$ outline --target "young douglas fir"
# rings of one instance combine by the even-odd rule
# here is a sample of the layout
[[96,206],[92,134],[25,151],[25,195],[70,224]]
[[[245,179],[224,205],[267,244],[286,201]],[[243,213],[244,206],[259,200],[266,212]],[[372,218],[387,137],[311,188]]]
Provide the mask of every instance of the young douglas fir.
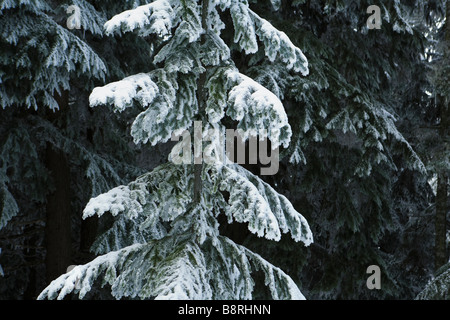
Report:
[[[228,222],[246,223],[250,232],[277,242],[283,233],[290,233],[293,239],[308,245],[314,241],[309,227],[303,216],[295,210],[290,202],[258,177],[237,164],[221,162],[219,158],[213,163],[176,164],[170,161],[139,177],[128,185],[122,185],[90,200],[84,211],[84,217],[108,213],[116,218],[112,227],[99,237],[94,245],[95,252],[101,255],[87,264],[78,266],[55,280],[40,294],[39,299],[60,299],[72,292],[83,298],[93,288],[96,278],[109,285],[114,298],[164,299],[253,299],[255,286],[254,271],[263,271],[265,282],[273,299],[304,299],[303,295],[292,279],[284,272],[245,247],[220,234],[218,216],[225,215]],[[233,121],[243,134],[244,139],[266,132],[273,148],[288,146],[292,133],[285,111],[277,96],[249,77],[239,72],[231,58],[231,50],[238,50],[242,54],[265,54],[267,63],[282,62],[292,72],[308,75],[308,63],[300,49],[294,46],[288,37],[250,9],[247,0],[157,0],[115,16],[104,25],[108,35],[121,35],[130,31],[155,40],[154,64],[155,68],[94,89],[90,97],[91,107],[103,104],[111,105],[117,113],[129,108],[137,108],[141,111],[132,124],[131,133],[135,142],[155,144],[166,141],[186,130],[192,130],[194,121],[202,121],[204,133],[213,128],[225,133],[225,122]],[[220,143],[210,136],[212,154],[219,154]],[[227,45],[224,34],[232,29],[234,43]],[[271,0],[275,8],[280,1]]]

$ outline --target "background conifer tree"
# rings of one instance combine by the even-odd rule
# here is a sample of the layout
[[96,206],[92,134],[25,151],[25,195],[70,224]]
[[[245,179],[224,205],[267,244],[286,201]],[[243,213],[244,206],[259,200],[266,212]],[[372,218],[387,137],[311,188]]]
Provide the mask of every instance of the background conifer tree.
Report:
[[[433,44],[425,36],[434,33],[429,29],[438,24],[443,2],[365,1],[281,1],[281,9],[270,14],[272,24],[286,32],[294,43],[302,48],[310,64],[310,73],[308,77],[291,76],[282,66],[261,67],[257,62],[248,69],[249,74],[282,97],[293,130],[293,139],[284,157],[279,174],[266,180],[283,192],[310,223],[315,240],[308,252],[286,239],[282,246],[263,245],[249,235],[244,242],[269,260],[297,270],[289,272],[301,286],[308,297],[321,299],[412,298],[423,288],[433,271],[434,231],[433,192],[427,181],[432,173],[428,158],[430,146],[425,144],[420,129],[426,123],[424,110],[429,110],[426,91],[431,90],[426,77],[429,64],[424,57]],[[382,273],[382,290],[370,290],[366,287],[367,267],[372,264],[379,265]],[[366,10],[371,4],[381,7],[382,29],[368,30]],[[258,6],[258,12],[271,12],[270,7]],[[441,152],[437,159],[445,162],[447,158]],[[301,263],[307,256],[307,264]]]
[[[98,46],[106,16],[131,5],[126,1],[115,1],[115,5],[107,6],[101,1],[2,1],[0,5],[0,98],[0,209],[0,241],[3,276],[0,280],[0,295],[1,299],[34,298],[52,280],[66,271],[69,265],[82,263],[93,255],[88,252],[92,239],[97,233],[97,219],[81,221],[82,210],[89,199],[143,172],[141,156],[125,133],[128,118],[118,118],[100,109],[89,109],[87,97],[97,81],[120,78],[148,61],[149,44],[136,37],[117,44],[112,38]],[[67,25],[69,5],[76,5],[80,10],[80,29],[70,29]],[[126,58],[125,47],[133,50],[133,62]],[[154,166],[148,159],[143,166]]]

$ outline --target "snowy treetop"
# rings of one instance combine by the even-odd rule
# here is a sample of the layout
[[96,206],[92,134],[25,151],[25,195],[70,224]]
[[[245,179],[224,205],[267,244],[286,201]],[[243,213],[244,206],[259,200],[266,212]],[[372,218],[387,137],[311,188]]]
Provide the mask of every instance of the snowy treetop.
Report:
[[[238,128],[243,130],[245,139],[267,129],[272,142],[272,147],[277,148],[280,144],[287,148],[292,134],[282,103],[273,93],[245,75],[239,73],[230,60],[229,48],[219,36],[224,25],[217,10],[229,10],[232,17],[235,30],[234,41],[247,53],[255,53],[258,49],[257,37],[262,42],[266,56],[272,63],[278,58],[289,69],[300,72],[304,75],[308,74],[308,63],[300,49],[294,46],[287,36],[272,26],[269,22],[250,10],[247,1],[215,1],[210,3],[207,18],[207,30],[203,30],[201,19],[201,6],[195,1],[157,0],[146,5],[139,6],[116,15],[105,24],[106,33],[111,34],[134,31],[143,36],[154,34],[162,41],[161,49],[155,55],[154,62],[163,64],[163,67],[146,74],[135,75],[94,90],[90,98],[91,106],[112,103],[119,112],[136,102],[147,109],[136,118],[132,128],[132,134],[136,143],[155,143],[168,141],[173,133],[179,133],[191,127],[191,118],[197,114],[197,78],[200,73],[207,72],[208,97],[206,111],[212,123],[218,123],[226,114],[239,122]],[[203,43],[199,42],[200,34],[208,34]],[[205,66],[218,67],[206,71]]]
[[[157,0],[151,3],[118,14],[105,23],[105,32],[111,35],[117,33],[136,31],[142,36],[153,34],[167,41],[178,34],[184,38],[188,39],[190,43],[197,41],[202,33],[214,31],[219,34],[224,25],[219,16],[216,7],[220,7],[222,11],[229,9],[232,17],[235,30],[234,41],[247,53],[255,53],[258,49],[257,36],[264,45],[265,52],[270,61],[274,61],[278,55],[288,69],[293,68],[296,72],[300,72],[304,75],[308,74],[308,62],[302,51],[293,44],[284,32],[277,30],[266,20],[260,17],[250,9],[246,0],[226,1],[215,1],[210,3],[209,11],[208,30],[203,30],[201,24],[201,8],[195,0],[180,1],[170,0]],[[224,46],[224,42],[216,42],[216,45]],[[223,47],[216,50],[222,51]]]
[[107,35],[111,35],[115,33],[128,32],[135,30],[139,30],[139,35],[146,36],[153,33],[160,37],[163,37],[171,34],[171,29],[172,29],[175,16],[169,0],[157,0],[151,3],[137,7],[137,8],[125,11],[115,16],[107,22],[105,24],[105,31]]

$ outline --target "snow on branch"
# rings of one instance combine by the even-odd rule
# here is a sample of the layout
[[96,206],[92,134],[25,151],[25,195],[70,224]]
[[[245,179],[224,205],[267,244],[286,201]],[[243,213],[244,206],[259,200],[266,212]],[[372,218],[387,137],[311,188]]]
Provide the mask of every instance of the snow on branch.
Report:
[[233,170],[226,166],[222,166],[219,179],[221,179],[220,190],[229,192],[230,194],[227,207],[225,209],[225,213],[231,223],[233,218],[240,223],[248,223],[248,230],[260,237],[265,236],[266,239],[279,241],[281,238],[281,234],[278,222],[269,205],[258,191],[257,188],[246,179]]
[[92,245],[90,249],[94,254],[99,255],[119,250],[136,243],[145,243],[151,240],[157,240],[162,238],[167,235],[167,231],[163,224],[159,220],[148,221],[149,219],[143,215],[140,215],[135,218],[131,219],[125,215],[120,214],[115,217],[111,227],[98,236]]
[[189,128],[192,124],[192,120],[198,110],[198,105],[196,95],[197,85],[194,74],[183,75],[181,74],[165,74],[158,82],[160,93],[151,106],[137,116],[132,126],[131,131],[135,143],[145,143],[150,142],[153,146],[160,142],[165,142],[169,140],[173,133],[178,134]]
[[166,300],[171,299],[175,300],[244,299],[251,299],[254,286],[252,271],[262,270],[264,274],[266,282],[274,299],[305,299],[293,280],[280,269],[274,266],[260,256],[220,235],[211,242],[210,250],[205,250],[189,237],[167,237],[157,241],[150,241],[145,244],[135,244],[122,249],[105,254],[84,265],[77,266],[70,271],[51,282],[38,297],[38,300],[49,299],[62,299],[69,294],[78,294],[79,298],[83,299],[93,286],[95,281],[101,280],[102,285],[110,284],[112,294],[117,300],[126,297],[133,298]]
[[235,165],[234,168],[240,175],[244,177],[257,188],[258,191],[269,205],[277,220],[280,228],[283,233],[290,233],[292,237],[295,241],[301,241],[308,247],[313,241],[313,236],[307,221],[293,206],[287,198],[276,191],[267,183],[260,179],[258,176],[254,175],[243,167]]
[[269,288],[272,298],[276,300],[306,300],[293,280],[279,268],[274,266],[259,255],[252,252],[243,246],[239,245],[235,243],[227,237],[219,236],[214,244],[218,255],[213,259],[214,263],[213,267],[221,266],[216,270],[225,270],[225,277],[216,278],[211,280],[219,279],[215,287],[223,288],[222,292],[230,299],[251,299],[254,286],[254,282],[251,276],[252,271],[262,270],[265,276],[265,283]]
[[56,43],[53,45],[51,50],[45,58],[45,66],[47,69],[60,68],[67,70],[69,72],[81,71],[83,73],[88,73],[99,79],[104,79],[106,72],[106,66],[102,60],[89,45],[73,34],[47,17],[45,18],[49,25],[53,25],[56,29]]
[[106,273],[103,283],[108,283],[112,284],[117,274],[117,266],[124,262],[133,252],[139,251],[145,246],[141,244],[136,244],[117,251],[114,251],[98,257],[92,261],[84,265],[77,266],[69,272],[62,275],[50,283],[40,294],[37,299],[39,300],[50,299],[56,299],[61,300],[67,295],[73,292],[78,293],[81,300],[91,289],[94,281],[102,274]]
[[250,135],[255,136],[259,134],[263,128],[267,130],[272,143],[272,150],[281,145],[288,147],[292,133],[285,110],[281,102],[276,95],[252,79],[242,74],[235,70],[233,70],[226,73],[228,80],[235,85],[229,93],[227,115],[239,122],[238,128],[243,130],[243,137],[245,141]]
[[[229,4],[235,30],[234,41],[248,54],[254,53],[258,51],[257,35],[262,42],[263,41],[265,53],[271,62],[274,62],[277,57],[285,64],[288,69],[292,69],[296,72],[301,72],[303,76],[307,76],[309,72],[307,59],[301,50],[293,44],[287,35],[283,32],[278,30],[266,20],[260,17],[254,12],[250,10],[247,1],[240,0]],[[274,1],[273,4],[276,8],[279,5],[279,1]]]
[[229,192],[228,206],[224,210],[230,222],[234,218],[237,222],[248,223],[248,230],[261,237],[262,236],[270,240],[280,240],[282,231],[284,233],[290,232],[293,239],[297,241],[302,241],[306,246],[313,242],[312,232],[305,218],[293,208],[292,204],[283,196],[279,194],[269,185],[240,166],[236,165],[232,166],[219,166],[213,167],[213,177],[219,181],[219,186],[220,190]]
[[157,278],[161,279],[154,289],[149,292],[157,293],[156,300],[210,300],[213,294],[209,283],[210,272],[208,272],[204,255],[198,244],[192,241],[188,241],[177,248],[160,263],[155,268]]
[[288,69],[294,69],[295,72],[301,72],[303,76],[308,75],[309,71],[308,66],[308,62],[302,51],[292,43],[288,36],[283,32],[278,30],[274,27],[266,20],[260,17],[255,13],[250,10],[249,11],[256,25],[256,33],[264,45],[266,55],[272,63],[278,56]]
[[144,229],[150,227],[159,219],[166,221],[172,221],[180,215],[186,212],[186,208],[192,200],[189,192],[190,188],[189,182],[186,178],[187,173],[184,166],[167,163],[166,165],[162,165],[152,171],[141,176],[127,185],[122,185],[115,188],[90,200],[86,206],[83,213],[83,219],[95,215],[100,216],[109,211],[113,216],[124,213],[131,219],[135,219],[142,214],[148,219],[141,222]]
[[260,255],[256,254],[245,248],[246,254],[251,258],[256,270],[262,270],[265,275],[265,282],[268,286],[270,290],[273,300],[283,300],[287,299],[292,300],[305,300],[305,298],[293,280],[285,273],[279,268],[274,266],[270,263],[262,258]]
[[248,7],[248,3],[241,1],[233,1],[230,7],[230,11],[234,26],[235,31],[234,36],[234,42],[239,44],[240,47],[244,50],[246,54],[256,53],[258,49],[257,41],[255,33],[255,28],[254,23],[250,16],[250,11]]
[[[133,190],[126,186],[119,186],[110,190],[108,192],[91,199],[86,206],[83,213],[83,218],[87,218],[96,214],[100,216],[109,211],[114,217],[125,210],[130,218],[135,217],[143,211],[143,206],[146,202],[145,198],[146,194],[144,185],[139,185],[142,187]],[[140,186],[136,183],[134,185]]]
[[107,35],[113,35],[114,33],[129,32],[137,29],[142,37],[153,33],[160,37],[164,37],[170,35],[175,17],[174,11],[168,0],[157,0],[151,3],[137,7],[137,8],[125,11],[115,16],[105,23],[104,27]]
[[121,112],[132,105],[133,100],[137,100],[142,106],[148,106],[155,98],[159,91],[158,86],[153,82],[148,74],[140,73],[125,78],[119,81],[113,82],[101,87],[94,88],[89,98],[89,102],[91,107],[103,104],[113,104],[116,110]]
[[209,285],[207,268],[204,256],[197,244],[190,240],[176,239],[172,237],[162,239],[158,241],[151,241],[145,244],[134,244],[123,249],[105,254],[84,265],[77,266],[69,272],[52,281],[48,287],[44,289],[38,297],[39,300],[48,299],[62,299],[70,293],[78,294],[80,299],[84,298],[91,289],[95,280],[101,278],[103,285],[107,283],[111,285],[112,295],[117,299],[124,297],[138,298],[172,299],[211,299],[212,292]]
[[[94,6],[87,1],[83,0],[72,0],[70,4],[79,8],[80,18],[80,27],[85,30],[89,31],[93,34],[97,34],[101,35],[103,32],[103,26],[106,20],[102,14],[96,10]],[[66,9],[70,7],[69,4],[65,4],[62,6]]]

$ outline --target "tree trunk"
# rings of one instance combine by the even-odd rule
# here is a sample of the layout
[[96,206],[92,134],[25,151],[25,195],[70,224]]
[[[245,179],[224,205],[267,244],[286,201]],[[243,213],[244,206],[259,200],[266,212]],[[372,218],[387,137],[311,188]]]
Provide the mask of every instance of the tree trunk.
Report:
[[[45,155],[45,161],[47,169],[49,170],[54,189],[47,196],[46,214],[45,237],[46,256],[45,260],[46,268],[46,281],[48,283],[56,278],[60,275],[66,272],[67,268],[71,263],[71,207],[70,184],[70,169],[68,161],[63,151],[56,149],[51,143],[47,143]],[[49,117],[55,118],[61,115],[67,109],[69,93],[66,90],[61,97],[55,97],[61,109]]]
[[[80,237],[80,251],[82,255],[87,257],[91,257],[90,249],[97,236],[98,221],[98,217],[93,216],[86,219],[82,220],[81,224]],[[87,261],[92,260],[91,258]],[[84,261],[81,263],[85,263]]]
[[[32,234],[31,236],[26,238],[25,243],[25,247],[23,250],[23,255],[24,253],[26,263],[32,265],[36,258],[36,251],[35,247],[38,242],[38,237],[35,231],[36,226],[33,224],[29,224],[24,229],[24,234],[28,233]],[[23,299],[26,300],[35,300],[37,296],[37,274],[36,267],[31,267],[29,270],[27,286],[24,292]]]
[[64,153],[60,150],[54,150],[51,144],[47,144],[46,157],[47,167],[51,172],[51,176],[54,183],[55,190],[47,196],[47,206],[45,231],[46,239],[46,281],[50,282],[60,275],[65,272],[71,261],[71,226],[70,203],[70,172],[68,163]]
[[[195,147],[194,150],[194,190],[193,201],[195,204],[200,202],[202,189],[202,180],[201,175],[203,166],[202,159],[199,161],[195,154]],[[201,120],[206,106],[207,96],[205,84],[206,82],[206,77],[207,69],[201,75],[200,73],[197,83],[197,99],[199,106],[199,110],[200,120]],[[202,5],[202,27],[206,32],[208,28],[207,21],[208,14],[209,10],[210,0],[203,0]],[[205,34],[202,33],[201,40],[202,45],[205,41]],[[194,136],[194,140],[203,138],[202,137]],[[197,142],[202,149],[202,144],[201,140]],[[196,142],[194,141],[194,145]]]

